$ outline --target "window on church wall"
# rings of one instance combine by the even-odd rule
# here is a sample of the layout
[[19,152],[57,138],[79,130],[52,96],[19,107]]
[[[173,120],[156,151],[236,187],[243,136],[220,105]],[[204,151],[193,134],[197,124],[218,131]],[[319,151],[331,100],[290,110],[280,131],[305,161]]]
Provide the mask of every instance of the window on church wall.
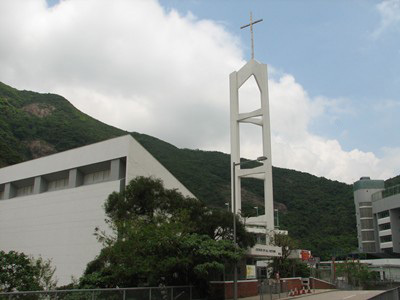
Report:
[[23,196],[33,194],[33,185],[28,185],[30,186],[25,186],[17,188],[17,190],[16,195],[19,196]]
[[372,217],[372,208],[367,207],[365,208],[360,208],[360,217],[363,218],[368,217]]
[[108,170],[104,170],[91,173],[87,174],[85,174],[84,179],[84,185],[92,184],[107,181],[110,177],[110,169],[106,169]]
[[48,182],[48,186],[47,190],[50,191],[52,191],[64,189],[68,187],[69,180],[67,179],[69,178],[61,178],[63,179],[53,180]]

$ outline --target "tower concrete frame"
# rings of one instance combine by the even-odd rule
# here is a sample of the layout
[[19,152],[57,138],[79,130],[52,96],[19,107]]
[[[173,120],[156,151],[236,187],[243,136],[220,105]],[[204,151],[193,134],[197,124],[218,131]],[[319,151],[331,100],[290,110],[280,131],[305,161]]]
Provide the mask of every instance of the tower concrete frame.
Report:
[[[271,139],[268,88],[267,65],[260,63],[252,59],[242,67],[239,71],[235,71],[230,74],[230,112],[231,146],[231,164],[240,162],[241,153],[240,152],[240,123],[247,123],[262,127],[262,155],[267,157],[267,160],[263,161],[261,166],[248,169],[241,169],[238,164],[234,179],[231,173],[232,186],[232,196],[231,203],[234,208],[233,202],[236,198],[236,211],[233,213],[241,213],[241,178],[256,178],[264,181],[264,202],[265,212],[264,219],[267,230],[274,230],[274,215],[273,196],[272,173]],[[254,76],[260,93],[260,108],[250,112],[242,113],[239,112],[239,90],[244,83],[252,77],[250,76]],[[233,186],[235,186],[235,191],[233,191]],[[236,180],[234,185],[233,180]]]

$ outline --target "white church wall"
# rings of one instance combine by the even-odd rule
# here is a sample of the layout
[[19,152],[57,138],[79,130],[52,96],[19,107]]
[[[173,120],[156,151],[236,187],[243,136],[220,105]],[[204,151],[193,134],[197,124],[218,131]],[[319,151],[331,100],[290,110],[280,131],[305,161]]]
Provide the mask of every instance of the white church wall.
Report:
[[36,159],[31,160],[26,162],[10,166],[0,169],[0,183],[11,182],[24,178],[28,178],[55,172],[62,170],[72,169],[77,167],[96,163],[126,156],[128,151],[129,141],[134,139],[131,136],[128,135],[116,138],[73,149]]
[[[110,230],[104,221],[105,217],[103,205],[108,195],[114,191],[118,191],[133,178],[137,176],[153,176],[162,180],[167,188],[176,188],[185,195],[195,197],[175,177],[132,137],[128,135],[59,153],[0,169],[0,249],[7,251],[13,250],[37,257],[41,256],[46,259],[52,259],[52,265],[57,267],[56,274],[60,285],[71,283],[71,276],[80,277],[89,261],[93,260],[99,253],[102,247],[93,234],[96,226],[104,230]],[[29,187],[29,192],[24,190]]]
[[102,247],[93,234],[96,226],[109,232],[110,230],[104,221],[105,217],[103,206],[105,200],[111,192],[120,190],[120,180],[116,180],[74,188],[15,198],[0,201],[0,249],[7,251],[13,250],[26,253],[35,257],[41,256],[46,259],[52,259],[52,265],[58,267],[55,274],[59,281],[59,285],[71,283],[71,276],[77,277],[81,276],[88,262],[94,259],[99,253]]
[[129,181],[138,176],[152,176],[156,178],[160,178],[163,182],[165,187],[171,189],[178,189],[183,195],[193,197],[195,196],[181,183],[160,163],[140,144],[136,140],[132,139],[129,144],[129,152],[130,154],[127,159],[127,185]]

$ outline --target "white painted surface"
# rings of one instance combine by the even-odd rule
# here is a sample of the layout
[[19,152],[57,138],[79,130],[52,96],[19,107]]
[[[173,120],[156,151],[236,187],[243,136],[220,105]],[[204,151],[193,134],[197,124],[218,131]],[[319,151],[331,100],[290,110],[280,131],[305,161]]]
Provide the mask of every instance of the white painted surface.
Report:
[[[241,211],[241,184],[240,179],[245,177],[262,179],[264,182],[264,192],[265,220],[267,229],[274,230],[273,188],[272,183],[272,167],[271,144],[269,104],[268,89],[267,66],[252,59],[247,63],[238,71],[230,74],[230,123],[231,145],[231,164],[240,162],[240,123],[249,123],[262,128],[262,152],[268,159],[262,162],[261,166],[257,168],[242,170],[237,165],[235,178],[232,178],[232,187],[234,180],[236,189],[232,191],[232,205],[233,203],[233,195],[235,195],[236,213]],[[260,92],[260,108],[251,112],[243,113],[239,113],[239,88],[253,75]]]
[[120,180],[102,183],[23,197],[14,198],[0,201],[0,249],[7,251],[14,250],[38,257],[39,255],[46,259],[52,259],[53,265],[57,267],[56,276],[59,280],[59,284],[68,284],[71,280],[71,276],[79,277],[85,269],[87,263],[95,258],[99,253],[101,247],[93,234],[96,226],[108,231],[108,226],[104,223],[105,213],[102,207],[105,200],[112,191],[119,191]]
[[178,189],[184,196],[196,197],[181,183],[160,163],[139,143],[132,138],[129,142],[129,149],[128,147],[129,154],[127,160],[127,182],[137,176],[153,176],[162,179],[165,187],[171,189]]
[[[99,227],[104,230],[109,230],[104,221],[105,217],[103,206],[105,200],[112,191],[120,191],[120,180],[116,180],[53,191],[48,191],[38,194],[13,198],[6,200],[0,200],[0,249],[6,251],[15,250],[36,257],[40,255],[46,259],[50,258],[57,269],[56,274],[60,285],[71,283],[71,276],[80,277],[88,262],[94,259],[99,253],[101,246],[93,235],[95,227]],[[161,179],[167,188],[176,188],[185,195],[195,197],[172,174],[153,157],[135,140],[128,135],[59,153],[0,169],[0,184],[80,167],[96,163],[126,157],[126,166],[125,183],[137,176],[151,176]]]

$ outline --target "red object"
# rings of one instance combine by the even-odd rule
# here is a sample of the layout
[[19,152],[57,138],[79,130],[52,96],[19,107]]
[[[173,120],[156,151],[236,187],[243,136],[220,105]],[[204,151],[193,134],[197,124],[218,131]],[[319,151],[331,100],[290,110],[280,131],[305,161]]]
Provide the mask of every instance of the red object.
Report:
[[312,259],[311,251],[307,250],[301,250],[300,254],[301,256],[301,260],[304,261],[308,261],[311,257]]

